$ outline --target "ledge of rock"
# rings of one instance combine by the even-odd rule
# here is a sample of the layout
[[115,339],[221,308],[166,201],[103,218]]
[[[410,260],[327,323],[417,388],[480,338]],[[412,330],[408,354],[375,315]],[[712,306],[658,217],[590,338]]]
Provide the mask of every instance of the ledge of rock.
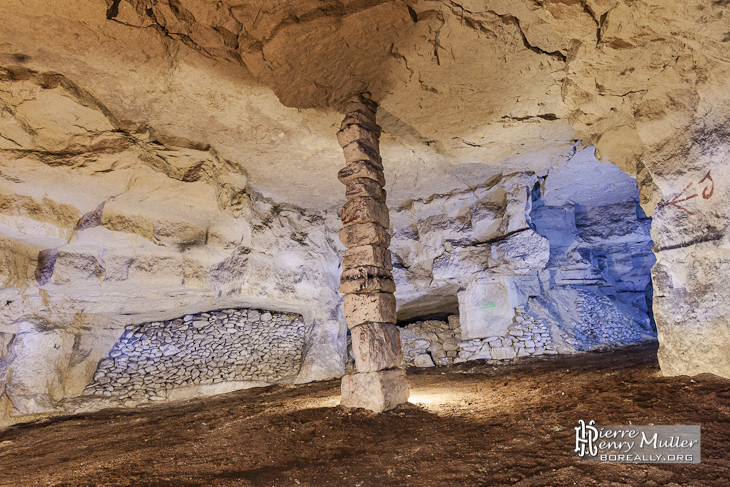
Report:
[[[593,311],[608,312],[612,327],[658,336],[661,371],[667,375],[712,373],[730,378],[728,192],[730,145],[730,62],[726,2],[503,0],[448,2],[385,0],[373,2],[303,1],[292,2],[169,0],[68,1],[6,0],[0,6],[0,212],[0,425],[61,411],[82,395],[129,326],[151,333],[157,322],[183,333],[176,320],[222,310],[263,310],[299,316],[292,368],[259,375],[235,371],[229,383],[298,382],[341,377],[349,359],[339,275],[363,259],[393,272],[393,279],[346,290],[397,289],[384,320],[399,322],[419,364],[587,348],[639,335],[591,336]],[[353,129],[339,134],[346,99],[365,91],[378,105],[379,143]],[[434,353],[408,325],[442,320],[458,314],[460,334],[453,325]],[[387,202],[350,203],[343,215],[337,209],[358,194]],[[161,356],[178,346],[182,333],[158,344]],[[554,308],[567,302],[580,304],[572,318]],[[349,251],[336,240],[344,219]],[[367,247],[391,242],[392,256]],[[166,376],[159,384],[191,387]],[[564,325],[565,337],[556,333],[549,320]],[[154,386],[144,398],[162,397]],[[438,335],[434,324],[420,330]],[[345,170],[340,141],[350,164]],[[349,185],[345,196],[337,179]]]

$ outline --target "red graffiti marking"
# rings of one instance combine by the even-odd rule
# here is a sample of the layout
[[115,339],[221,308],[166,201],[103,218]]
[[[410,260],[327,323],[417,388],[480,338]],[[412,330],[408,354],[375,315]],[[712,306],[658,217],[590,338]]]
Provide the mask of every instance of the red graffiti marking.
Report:
[[[676,196],[666,203],[666,205],[671,205],[686,212],[690,215],[694,215],[695,214],[679,204],[699,196],[699,192],[692,195],[679,199],[687,190],[696,183],[690,183]],[[710,182],[703,188],[702,195],[703,199],[710,199],[714,192],[714,182],[710,174],[709,170],[705,177],[696,184],[700,185],[706,181]]]
[[690,215],[696,214],[688,210],[679,204],[680,203],[696,197],[698,196],[698,194],[694,194],[690,196],[686,197],[682,199],[677,199],[681,196],[691,187],[693,183],[690,183],[676,196],[673,199],[666,203],[666,205],[671,205],[675,207],[684,211]]
[[[698,184],[702,184],[705,180],[709,180],[711,184],[710,188],[706,187],[705,187],[702,193],[703,199],[707,199],[711,198],[714,192],[714,182],[710,175],[710,171],[708,171],[708,172],[702,180],[700,180]],[[709,188],[709,192],[708,191]]]

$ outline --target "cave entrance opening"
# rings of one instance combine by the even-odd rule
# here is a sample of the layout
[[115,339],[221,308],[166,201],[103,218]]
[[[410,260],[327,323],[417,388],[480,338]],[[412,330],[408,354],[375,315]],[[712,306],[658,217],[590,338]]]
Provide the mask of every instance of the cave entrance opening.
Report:
[[611,164],[598,161],[592,147],[576,150],[544,174],[523,173],[503,174],[468,192],[438,196],[401,206],[393,216],[394,273],[399,301],[398,318],[406,365],[445,365],[478,359],[508,359],[524,356],[578,352],[656,340],[656,329],[652,315],[651,269],[656,260],[652,251],[651,220],[641,209],[636,180]]

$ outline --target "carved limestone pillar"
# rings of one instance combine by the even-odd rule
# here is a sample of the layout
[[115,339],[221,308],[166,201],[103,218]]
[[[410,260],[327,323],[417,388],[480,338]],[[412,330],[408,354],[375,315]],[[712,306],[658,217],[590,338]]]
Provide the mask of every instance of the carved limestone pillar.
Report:
[[385,181],[379,149],[380,128],[376,123],[377,104],[361,95],[352,98],[346,105],[346,115],[337,136],[344,153],[346,164],[337,177],[346,187],[347,202],[340,213],[343,227],[339,234],[341,242],[347,247],[343,258],[340,292],[344,293],[345,315],[351,334],[357,373],[345,376],[342,381],[342,406],[360,407],[377,411],[388,410],[408,400],[409,387],[404,370],[396,368],[402,363],[402,352],[396,320],[395,284],[391,272],[392,268],[391,255],[387,248],[390,242],[388,209],[386,205]]

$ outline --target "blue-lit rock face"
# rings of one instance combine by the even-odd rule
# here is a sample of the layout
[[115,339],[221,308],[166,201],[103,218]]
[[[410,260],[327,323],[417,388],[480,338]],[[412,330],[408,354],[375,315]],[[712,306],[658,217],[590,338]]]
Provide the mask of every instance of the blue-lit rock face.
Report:
[[84,390],[85,394],[107,397],[124,402],[162,401],[277,383],[293,382],[299,372],[305,337],[305,324],[300,315],[252,309],[228,309],[185,316],[175,320],[129,325],[107,356],[100,361],[92,383]]
[[641,322],[648,321],[647,287],[651,283],[650,272],[656,260],[652,252],[651,221],[644,213],[639,204],[639,192],[635,180],[611,165],[598,162],[587,149],[550,173],[541,183],[540,194],[535,191],[530,220],[537,233],[547,238],[550,246],[550,257],[541,278],[548,288],[565,285],[582,287],[643,312]]
[[[559,351],[568,352],[611,344],[618,345],[654,337],[650,322],[650,272],[655,259],[651,250],[650,219],[641,211],[637,181],[613,165],[599,162],[591,148],[569,152],[543,173],[517,173],[492,178],[468,192],[455,192],[410,202],[393,212],[394,239],[392,244],[400,319],[459,311],[461,327],[460,359],[500,359]],[[523,308],[534,299],[543,299],[544,307],[536,317],[522,316]],[[580,312],[562,314],[549,305],[555,301]],[[516,332],[535,335],[521,344]],[[440,357],[432,357],[437,364]]]
[[568,353],[649,340],[655,340],[655,335],[651,329],[646,315],[628,306],[618,305],[605,296],[599,296],[588,288],[575,288],[567,286],[558,286],[539,296],[530,298],[525,307],[525,312],[534,319],[547,326],[551,333],[553,346],[558,353]]

